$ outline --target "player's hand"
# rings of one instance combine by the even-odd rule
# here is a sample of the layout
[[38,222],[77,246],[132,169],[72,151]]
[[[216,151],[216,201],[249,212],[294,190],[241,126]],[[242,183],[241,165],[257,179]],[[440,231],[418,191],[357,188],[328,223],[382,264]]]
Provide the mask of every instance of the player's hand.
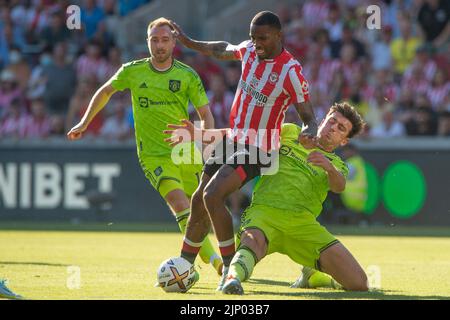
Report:
[[320,147],[319,142],[318,144],[318,139],[316,136],[310,135],[312,134],[302,132],[299,136],[299,142],[307,149],[311,149],[315,148]]
[[169,20],[169,22],[174,29],[173,34],[183,45],[187,45],[191,40],[184,32],[178,24],[171,20]]
[[79,123],[73,127],[67,134],[67,138],[70,140],[77,140],[82,138],[83,133],[87,128],[87,126],[82,123]]
[[312,163],[310,164],[323,168],[326,172],[330,171],[333,167],[333,166],[330,160],[322,153],[317,151],[312,151],[309,155],[307,159],[308,163]]
[[164,140],[166,142],[172,147],[181,143],[193,141],[194,137],[195,128],[192,122],[188,121],[190,120],[183,119],[181,125],[169,124],[167,126],[171,130],[164,130],[162,133],[172,135]]

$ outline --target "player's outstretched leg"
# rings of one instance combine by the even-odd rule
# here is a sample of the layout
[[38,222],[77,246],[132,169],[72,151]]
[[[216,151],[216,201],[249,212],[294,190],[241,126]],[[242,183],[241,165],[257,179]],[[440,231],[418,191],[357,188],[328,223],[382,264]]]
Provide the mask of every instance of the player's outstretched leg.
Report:
[[264,234],[259,229],[250,229],[242,232],[241,237],[241,244],[231,262],[227,277],[223,286],[222,291],[225,294],[243,294],[244,292],[241,283],[249,279],[257,262],[264,257],[267,249],[267,245]]
[[350,252],[340,243],[336,243],[322,252],[319,260],[321,271],[325,272],[334,278],[337,282],[341,284],[345,290],[356,291],[369,291],[367,276],[362,268]]
[[[191,209],[189,208],[190,204],[189,200],[182,189],[177,189],[168,193],[165,198],[171,209],[174,213],[179,227],[181,232],[185,235],[188,219],[190,215]],[[220,257],[215,251],[213,247],[209,238],[205,236],[205,238],[201,245],[201,248],[199,253],[201,258],[204,263],[211,263],[220,276],[222,273],[222,261]]]
[[242,178],[233,167],[224,164],[211,179],[205,188],[203,196],[204,202],[208,213],[211,219],[218,242],[221,255],[224,266],[222,278],[217,289],[219,292],[221,290],[227,274],[228,268],[235,253],[235,243],[232,218],[230,213],[225,205],[225,201],[228,195],[237,190],[238,190],[242,183]]
[[209,181],[209,177],[205,174],[203,174],[199,185],[197,189],[193,194],[191,198],[190,209],[190,214],[187,222],[185,235],[181,252],[181,256],[193,264],[202,247],[204,241],[208,239],[207,236],[211,227],[210,219],[203,202],[203,191],[206,185]]

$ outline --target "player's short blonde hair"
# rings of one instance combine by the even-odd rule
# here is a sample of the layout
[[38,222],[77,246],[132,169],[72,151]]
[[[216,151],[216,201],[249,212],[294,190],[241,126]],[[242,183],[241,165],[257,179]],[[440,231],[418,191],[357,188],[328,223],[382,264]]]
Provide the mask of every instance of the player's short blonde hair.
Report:
[[173,31],[174,31],[174,29],[169,20],[163,17],[160,17],[150,22],[147,29],[147,35],[150,31],[150,30],[154,28],[154,27],[167,26]]

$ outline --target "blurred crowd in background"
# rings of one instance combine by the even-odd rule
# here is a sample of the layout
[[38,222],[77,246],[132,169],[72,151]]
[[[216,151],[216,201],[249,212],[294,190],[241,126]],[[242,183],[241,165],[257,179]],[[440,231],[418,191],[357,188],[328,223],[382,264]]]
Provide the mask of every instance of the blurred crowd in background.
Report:
[[[369,124],[364,137],[390,138],[404,136],[450,136],[450,1],[444,0],[365,1],[347,0],[333,1],[300,1],[294,6],[279,6],[277,12],[283,23],[285,47],[302,63],[304,74],[310,84],[310,95],[319,120],[323,117],[328,107],[335,101],[346,100],[357,106]],[[36,0],[0,0],[0,138],[30,138],[63,137],[68,130],[79,121],[97,88],[114,74],[124,61],[124,54],[117,45],[116,36],[117,21],[150,1],[146,0],[80,0],[82,30],[69,30],[66,25],[66,8],[76,1]],[[207,90],[217,127],[227,127],[230,110],[241,71],[239,62],[223,63],[177,46],[175,57],[193,67],[201,77]],[[100,137],[114,140],[133,139],[133,123],[129,93],[116,93],[109,104],[94,120],[87,131],[90,138]],[[381,30],[369,30],[366,25],[367,18],[366,7],[376,3],[381,9]],[[287,113],[286,122],[299,122],[295,109],[291,108]],[[149,55],[142,52],[135,60]]]

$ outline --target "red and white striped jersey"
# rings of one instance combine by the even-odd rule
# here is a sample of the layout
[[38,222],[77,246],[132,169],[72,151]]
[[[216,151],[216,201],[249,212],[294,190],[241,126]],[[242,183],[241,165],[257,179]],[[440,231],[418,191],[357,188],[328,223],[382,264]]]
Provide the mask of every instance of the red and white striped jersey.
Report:
[[309,101],[308,83],[302,74],[302,68],[300,64],[285,48],[280,55],[273,59],[259,59],[256,54],[255,49],[251,41],[246,41],[234,48],[235,57],[242,61],[242,73],[233,103],[230,115],[230,128],[229,137],[239,142],[256,146],[266,151],[278,149],[279,134],[287,108],[292,104]]

